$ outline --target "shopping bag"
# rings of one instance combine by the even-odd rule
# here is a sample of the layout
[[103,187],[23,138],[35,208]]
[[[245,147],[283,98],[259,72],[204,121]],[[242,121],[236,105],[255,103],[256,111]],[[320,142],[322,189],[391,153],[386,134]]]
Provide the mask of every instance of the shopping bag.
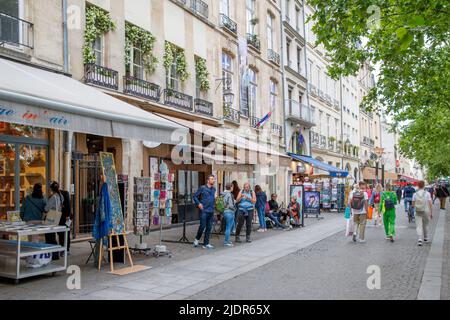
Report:
[[27,257],[27,266],[28,268],[32,268],[34,269],[43,267],[48,265],[52,260],[52,254],[50,253],[42,253],[44,254],[40,254]]
[[350,207],[346,207],[345,212],[345,219],[350,219],[351,214],[351,210]]
[[62,212],[54,210],[50,210],[47,214],[44,223],[46,225],[51,225],[55,226],[59,225],[60,220],[61,218]]
[[354,231],[354,223],[353,219],[347,219],[346,222],[347,220],[346,231],[345,236],[348,237],[353,235]]
[[372,220],[373,216],[373,207],[369,206],[368,209],[367,219],[370,220]]

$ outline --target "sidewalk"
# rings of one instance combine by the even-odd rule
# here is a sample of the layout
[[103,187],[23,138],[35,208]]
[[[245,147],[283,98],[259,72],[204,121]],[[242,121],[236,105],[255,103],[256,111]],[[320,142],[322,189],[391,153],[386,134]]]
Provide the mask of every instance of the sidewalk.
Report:
[[[212,236],[212,243],[217,246],[216,250],[209,251],[183,244],[165,243],[174,254],[174,258],[162,257],[158,259],[151,257],[134,258],[136,264],[151,265],[153,269],[121,277],[108,274],[109,265],[105,265],[100,273],[90,265],[88,268],[83,266],[89,252],[89,246],[85,244],[76,244],[69,264],[76,264],[76,259],[82,269],[82,290],[69,291],[66,287],[66,283],[68,275],[60,274],[56,277],[44,277],[23,281],[17,286],[0,281],[0,293],[4,299],[157,299],[183,299],[230,279],[297,251],[345,229],[342,214],[325,214],[325,219],[320,221],[313,219],[306,219],[307,225],[305,229],[299,229],[288,232],[280,231],[273,231],[266,233],[254,233],[254,242],[250,244],[244,244],[231,248],[222,248],[223,237]],[[164,231],[165,239],[178,239],[181,233],[180,229]],[[188,237],[191,241],[196,230],[196,226],[191,226],[188,231]],[[77,255],[82,250],[87,251],[86,255]],[[117,264],[115,268],[122,268]],[[150,242],[155,245],[155,240]],[[135,242],[130,241],[130,245]]]

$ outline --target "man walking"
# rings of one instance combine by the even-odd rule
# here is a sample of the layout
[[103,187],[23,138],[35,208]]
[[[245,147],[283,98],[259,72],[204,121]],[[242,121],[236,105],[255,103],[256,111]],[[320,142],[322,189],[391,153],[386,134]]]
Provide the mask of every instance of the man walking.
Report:
[[[348,205],[350,206],[354,221],[355,225],[355,232],[353,235],[353,242],[365,243],[365,231],[367,219],[368,205],[368,200],[369,200],[367,192],[363,191],[366,189],[366,184],[364,181],[360,181],[358,185],[349,195],[349,201]],[[357,241],[357,233],[359,233],[359,238]]]
[[444,182],[443,182],[437,187],[436,191],[436,195],[438,199],[439,197],[440,203],[440,208],[441,210],[445,210],[445,206],[446,198],[449,197],[449,191],[446,187]]
[[201,212],[200,221],[200,225],[198,230],[197,235],[194,241],[194,247],[198,247],[201,238],[204,231],[205,233],[203,247],[205,249],[214,249],[214,247],[209,244],[209,240],[211,232],[214,216],[215,206],[216,190],[214,186],[215,181],[215,177],[212,175],[208,176],[206,185],[200,187],[194,195],[193,199],[195,204],[199,208]]
[[433,218],[432,211],[432,201],[430,193],[424,189],[425,185],[424,181],[420,181],[418,184],[419,189],[417,193],[414,194],[413,199],[413,206],[416,211],[416,222],[418,238],[418,246],[422,246],[424,241],[425,243],[429,242],[428,235],[428,228],[429,220]]

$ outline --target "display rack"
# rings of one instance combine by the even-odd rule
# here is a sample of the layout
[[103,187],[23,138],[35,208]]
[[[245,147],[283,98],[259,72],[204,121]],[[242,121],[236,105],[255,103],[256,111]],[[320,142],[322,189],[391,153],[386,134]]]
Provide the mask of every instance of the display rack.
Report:
[[[14,279],[17,284],[20,279],[46,274],[53,274],[60,271],[65,271],[67,268],[67,241],[69,229],[65,226],[32,225],[30,224],[4,223],[0,223],[0,236],[13,236],[18,240],[0,240],[0,277]],[[47,265],[39,268],[27,268],[25,258],[36,255],[58,253],[64,252],[64,256],[62,260],[52,261]],[[64,232],[65,236],[64,246],[49,244],[27,242],[20,240],[24,237],[41,235]]]
[[148,256],[151,250],[148,244],[143,241],[143,236],[148,236],[150,231],[151,217],[151,213],[153,208],[151,199],[152,187],[152,179],[143,177],[139,178],[135,177],[134,180],[134,215],[133,219],[134,225],[134,234],[139,236],[140,242],[135,244],[135,247],[129,249],[134,253],[143,253]]

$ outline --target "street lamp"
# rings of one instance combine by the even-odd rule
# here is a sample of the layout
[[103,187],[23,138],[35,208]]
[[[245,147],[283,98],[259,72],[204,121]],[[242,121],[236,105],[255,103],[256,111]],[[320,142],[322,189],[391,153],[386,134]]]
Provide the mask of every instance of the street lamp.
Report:
[[234,94],[231,90],[232,89],[225,89],[223,95],[223,100],[226,106],[231,106],[233,103],[235,95]]

